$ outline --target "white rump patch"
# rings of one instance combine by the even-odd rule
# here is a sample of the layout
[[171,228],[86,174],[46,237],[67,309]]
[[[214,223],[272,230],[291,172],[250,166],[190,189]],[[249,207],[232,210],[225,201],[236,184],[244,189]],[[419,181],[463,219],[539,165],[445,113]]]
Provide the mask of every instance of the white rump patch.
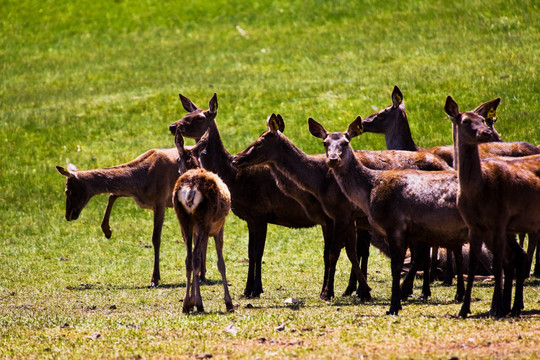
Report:
[[178,199],[188,213],[192,214],[202,200],[202,195],[200,191],[196,187],[192,188],[189,186],[183,186],[178,193]]

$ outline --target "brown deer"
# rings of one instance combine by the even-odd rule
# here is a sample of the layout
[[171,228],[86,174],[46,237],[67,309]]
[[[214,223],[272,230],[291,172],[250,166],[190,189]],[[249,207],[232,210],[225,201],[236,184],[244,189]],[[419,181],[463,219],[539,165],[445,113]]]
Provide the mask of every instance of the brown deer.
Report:
[[309,123],[310,132],[316,137],[323,139],[328,163],[339,185],[348,198],[365,212],[374,231],[388,239],[391,257],[392,281],[392,293],[389,314],[397,314],[401,308],[400,275],[407,245],[415,246],[422,243],[431,246],[455,247],[467,242],[467,227],[463,221],[456,205],[458,186],[456,171],[423,171],[402,169],[379,171],[369,169],[357,160],[350,145],[350,140],[362,133],[362,122],[359,116],[345,132],[328,133],[321,124],[310,118]]
[[141,208],[153,210],[154,216],[154,222],[152,240],[154,251],[154,268],[151,280],[150,286],[157,286],[160,280],[159,255],[162,228],[165,214],[165,209],[172,206],[172,192],[175,183],[179,176],[178,170],[179,166],[177,162],[178,155],[177,148],[149,150],[132,161],[125,164],[107,168],[90,170],[79,170],[74,166],[70,164],[67,170],[60,166],[56,167],[59,173],[67,177],[65,190],[66,198],[66,212],[65,216],[68,221],[76,220],[85,206],[93,196],[104,193],[111,193],[102,225],[106,236],[110,231],[108,224],[109,215],[115,200],[119,197],[132,197]]
[[[509,262],[508,248],[515,249],[514,241],[507,239],[507,233],[521,233],[538,234],[540,230],[540,155],[536,155],[508,160],[493,159],[481,161],[479,145],[493,140],[495,137],[492,130],[485,124],[485,117],[474,111],[460,113],[458,105],[451,96],[447,96],[445,109],[456,129],[456,153],[459,188],[457,200],[457,207],[469,229],[471,248],[471,264],[476,260],[479,248],[483,242],[493,253],[493,270],[495,278],[494,294],[490,314],[497,319],[510,313],[507,290],[503,288],[503,266]],[[512,314],[517,316],[523,308],[522,294],[519,290],[526,276],[525,270],[518,267],[516,278],[516,292]],[[469,278],[463,306],[460,315],[464,317],[470,312],[470,300],[475,267],[471,265],[469,270]],[[505,277],[509,274],[505,270]]]
[[[384,134],[387,150],[394,150],[419,151],[426,151],[431,152],[443,159],[451,166],[453,166],[453,147],[451,146],[424,149],[417,146],[412,137],[405,107],[403,94],[397,86],[395,86],[391,95],[392,104],[384,109],[363,119],[363,128],[365,132]],[[453,277],[452,261],[446,261],[443,283],[451,285]],[[437,246],[432,250],[431,267],[431,281],[434,280],[435,270],[437,265],[438,251]],[[490,119],[492,128],[496,118],[496,109],[500,99],[480,105],[483,106],[491,106],[492,111]],[[452,252],[455,257],[462,257],[460,247],[452,249],[446,249],[447,260],[452,258]],[[456,266],[456,271],[462,271],[461,266]],[[489,254],[483,253],[484,258],[488,258]],[[498,138],[501,139],[497,132],[493,129]],[[458,273],[458,278],[462,275]]]
[[[215,119],[217,114],[218,103],[216,94],[209,100],[209,108],[205,110],[199,108],[188,98],[180,94],[180,99],[184,108],[189,113],[170,125],[169,129],[174,134],[178,129],[183,136],[193,138],[199,141],[204,140],[204,149],[199,152],[199,159],[202,167],[217,174],[227,185],[232,195],[231,210],[247,223],[249,235],[248,253],[249,263],[247,281],[243,294],[247,297],[259,297],[263,291],[262,282],[262,259],[266,238],[267,227],[268,223],[295,228],[305,228],[324,223],[324,219],[319,218],[320,212],[306,211],[303,205],[290,196],[286,196],[277,185],[268,167],[262,166],[253,166],[240,171],[232,164],[233,156],[224,148]],[[306,198],[303,204],[311,202],[314,207],[320,206],[313,196],[299,190],[297,196]],[[369,298],[369,287],[364,277],[363,288],[363,297]],[[325,242],[333,231],[322,225]],[[290,184],[291,191],[294,191],[294,184]],[[207,130],[206,139],[201,139]]]
[[[356,220],[356,228],[366,228],[365,214],[345,197],[326,162],[325,155],[307,155],[290,141],[283,133],[285,126],[283,118],[279,115],[272,114],[267,120],[267,130],[260,137],[244,150],[237,155],[233,163],[240,168],[261,164],[268,165],[276,177],[282,176],[290,179],[300,188],[314,195],[320,202],[326,214],[335,221],[335,226],[341,234],[337,240],[341,247],[345,244],[347,240],[343,241],[343,233],[354,234],[354,224]],[[354,154],[362,163],[366,157],[368,166],[377,169],[390,169],[395,167],[420,169],[426,166],[425,159],[417,163],[411,160],[418,154],[407,152],[380,152],[358,151]],[[412,279],[408,277],[404,284],[403,294],[408,295],[412,292]],[[429,296],[429,283],[425,282],[423,293],[425,297]],[[350,283],[344,295],[350,294],[354,289],[354,285]],[[442,161],[428,167],[439,165],[443,168],[450,168]],[[362,271],[366,275],[367,265],[367,256],[365,256],[366,263],[362,265]],[[382,251],[389,255],[388,250],[383,247]],[[379,248],[385,244],[376,244]],[[378,162],[372,160],[379,158]],[[464,289],[463,284],[461,293]]]
[[[231,207],[231,197],[228,188],[216,174],[199,168],[192,168],[183,173],[176,182],[173,193],[173,206],[177,216],[187,250],[185,263],[186,267],[186,292],[183,302],[183,313],[189,313],[195,306],[199,312],[204,312],[200,288],[200,275],[203,271],[206,251],[209,235],[214,237],[217,254],[217,266],[222,278],[222,282],[224,289],[224,299],[227,311],[233,311],[233,305],[228,289],[225,265],[223,257],[223,236],[226,217]],[[182,164],[186,152],[183,145],[183,139],[179,131],[176,132],[175,141],[180,157],[181,168],[186,168],[190,165]]]
[[[454,157],[454,149],[453,145],[440,146],[429,148],[422,148],[417,146],[412,137],[403,99],[403,95],[399,88],[395,86],[392,93],[392,104],[384,109],[363,119],[364,132],[384,134],[386,143],[387,149],[415,151],[421,150],[431,152],[443,158],[449,165],[453,167]],[[519,157],[537,154],[540,154],[540,149],[532,144],[525,142],[501,142],[501,135],[494,129],[494,125],[497,120],[497,114],[496,110],[500,102],[500,98],[496,98],[477,107],[472,111],[485,112],[486,124],[492,129],[496,142],[492,142],[480,145],[480,154],[481,158],[486,158],[497,156]]]
[[[349,285],[343,295],[350,295],[356,288],[357,275],[355,271],[358,265],[358,258],[362,261],[362,275],[367,275],[367,262],[369,254],[369,236],[362,232],[370,229],[365,214],[359,209],[352,206],[340,190],[322,156],[309,156],[293,145],[283,134],[285,124],[281,116],[273,114],[267,118],[267,130],[256,141],[234,157],[233,164],[242,170],[255,165],[268,165],[281,190],[301,203],[302,198],[296,197],[297,191],[291,192],[289,188],[284,188],[280,186],[284,178],[295,183],[295,189],[299,188],[313,195],[319,203],[325,215],[331,218],[333,233],[329,241],[325,242],[324,256],[325,266],[325,286],[321,294],[321,298],[328,299],[332,297],[334,292],[333,288],[336,266],[340,251],[344,246],[353,266],[351,270]],[[362,297],[362,287],[359,286],[357,296]],[[357,252],[357,246],[361,249]],[[359,243],[355,244],[359,238]]]

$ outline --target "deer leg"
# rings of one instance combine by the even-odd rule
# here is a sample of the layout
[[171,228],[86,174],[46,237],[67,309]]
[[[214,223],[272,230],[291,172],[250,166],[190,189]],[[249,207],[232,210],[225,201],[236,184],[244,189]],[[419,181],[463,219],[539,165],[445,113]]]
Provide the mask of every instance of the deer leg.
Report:
[[158,204],[154,209],[154,225],[152,238],[152,242],[154,250],[154,268],[150,286],[153,287],[158,286],[160,279],[159,258],[162,228],[164,220],[165,214],[165,204]]
[[[457,263],[457,257],[456,252],[460,252],[460,256],[462,257],[461,252],[461,247],[454,247],[453,249],[449,248],[446,248],[446,262],[444,270],[443,283],[444,285],[451,286],[453,281],[454,276],[454,272],[452,262],[452,257],[456,258]],[[456,273],[459,274],[460,270],[463,276],[462,269],[458,269],[456,264]]]
[[[430,258],[430,265],[429,274],[430,274],[429,278],[429,282],[434,282],[437,276],[437,272],[438,258],[439,247],[438,246],[435,246],[431,247],[431,257],[430,257],[428,252],[428,258]],[[425,278],[426,274],[424,274]]]
[[108,199],[108,203],[106,209],[103,219],[101,223],[101,228],[104,234],[107,239],[110,239],[112,232],[110,228],[109,221],[110,216],[112,209],[113,206],[118,196],[113,194],[110,194]]
[[206,246],[203,250],[202,248],[202,258],[201,271],[199,277],[201,283],[207,282],[206,281],[206,274],[207,270],[206,263],[207,252],[207,248]]
[[223,255],[223,242],[224,244],[223,238],[224,228],[222,227],[216,236],[214,236],[215,243],[217,255],[217,266],[219,271],[221,275],[224,292],[224,300],[226,307],[227,312],[233,312],[233,307],[232,300],[229,292],[228,287],[226,276],[226,269],[224,260]]
[[342,226],[334,221],[332,227],[332,234],[328,242],[328,272],[326,281],[326,285],[320,295],[320,300],[329,300],[334,297],[334,283],[337,260],[339,259],[340,252],[342,247]]
[[322,227],[324,243],[323,257],[324,261],[324,273],[323,284],[319,298],[322,299],[324,298],[324,293],[327,286],[329,270],[329,254],[330,250],[331,238],[333,234],[333,221],[328,221],[326,225]]
[[248,222],[249,236],[249,243],[248,247],[249,259],[249,264],[248,277],[245,290],[244,291],[244,296],[250,298],[255,298],[260,297],[260,294],[263,293],[262,280],[262,258],[264,251],[267,229],[267,222]]
[[[538,243],[538,234],[533,233],[529,233],[528,236],[529,241],[527,249],[528,266],[528,270],[527,274],[530,274],[530,269],[531,271],[534,255],[534,253],[537,247]],[[537,253],[537,258],[538,256],[538,251]],[[537,262],[537,267],[538,265],[538,260]]]
[[519,261],[519,255],[512,246],[512,243],[519,246],[514,235],[506,235],[507,242],[505,245],[505,250],[503,260],[502,258],[504,275],[502,297],[502,306],[504,315],[510,313],[512,301],[512,289],[514,277],[516,275],[516,271],[521,274],[521,272],[516,266]]
[[182,231],[186,248],[185,269],[186,267],[186,291],[183,302],[183,313],[189,313],[193,308],[193,303],[191,295],[192,288],[191,275],[192,277],[193,263],[192,238],[192,229],[185,228],[181,226]]
[[387,237],[390,247],[391,262],[392,282],[392,287],[390,308],[386,315],[397,315],[402,308],[401,304],[400,285],[400,276],[405,256],[406,248],[403,237],[398,232],[392,233],[388,232]]
[[[357,239],[357,243],[356,247],[357,251],[357,257],[360,263],[360,267],[365,277],[367,278],[367,271],[369,255],[369,251],[371,240],[371,236],[369,231],[360,229],[356,229]],[[352,294],[357,288],[357,277],[351,265],[351,268],[348,286],[343,295],[348,296]],[[358,297],[360,295],[357,293]]]
[[[419,299],[426,301],[431,295],[430,284],[431,280],[430,271],[432,268],[434,262],[437,263],[437,258],[432,256],[430,258],[429,250],[430,252],[430,247],[424,244],[421,245],[422,251],[420,258],[423,262],[423,269],[424,271],[422,292]],[[438,252],[438,247],[433,247],[432,250]]]
[[[493,257],[493,269],[495,281],[491,308],[490,313],[491,317],[498,319],[504,317],[505,313],[503,297],[503,263],[505,251],[506,239],[506,234],[500,235],[499,231],[496,230],[492,232],[493,240],[492,239],[494,245],[492,249]],[[498,247],[503,247],[502,249]]]
[[483,240],[482,234],[474,232],[469,229],[469,239],[470,243],[469,258],[469,264],[467,285],[463,302],[460,312],[459,311],[458,317],[462,318],[466,318],[471,312],[470,307],[472,290],[477,266]]
[[194,252],[193,265],[193,292],[194,304],[196,307],[198,312],[204,312],[204,308],[200,291],[200,274],[202,267],[203,251],[207,248],[208,238],[208,233],[205,231],[201,231],[200,226],[199,228],[196,240]]
[[[514,300],[514,304],[511,310],[511,316],[519,316],[524,307],[523,296],[523,291],[524,281],[529,275],[528,257],[522,248],[514,241],[510,243],[511,250],[512,248],[514,255],[514,261],[512,265],[516,268],[516,287]],[[529,233],[529,240],[531,236]]]
[[[450,252],[450,249],[447,249],[447,253],[450,254],[453,252],[456,264],[457,284],[457,289],[455,297],[455,301],[462,303],[465,291],[463,272],[463,255],[461,246],[456,246]],[[450,263],[450,269],[452,266],[450,261]]]
[[409,296],[413,294],[413,290],[414,280],[416,276],[418,269],[419,259],[419,251],[415,245],[410,246],[411,258],[410,267],[401,285],[400,289],[401,299],[404,300],[408,298]]
[[341,225],[343,232],[342,242],[345,241],[345,247],[348,258],[351,263],[358,282],[358,288],[357,293],[358,297],[362,300],[371,300],[371,296],[370,293],[371,289],[368,284],[364,274],[360,268],[358,259],[357,250],[357,237],[356,226],[354,221],[350,221]]

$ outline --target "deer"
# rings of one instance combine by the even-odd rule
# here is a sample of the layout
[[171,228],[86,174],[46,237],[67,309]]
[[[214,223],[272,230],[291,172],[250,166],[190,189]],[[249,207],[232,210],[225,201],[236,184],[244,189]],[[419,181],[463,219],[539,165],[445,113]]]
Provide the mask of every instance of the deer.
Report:
[[[346,198],[326,163],[326,158],[325,154],[307,155],[292,143],[283,133],[285,126],[284,119],[280,115],[271,114],[266,121],[267,129],[257,140],[235,156],[233,163],[240,168],[256,165],[268,165],[276,177],[285,176],[294,182],[297,186],[317,197],[327,215],[334,219],[335,225],[341,228],[348,223],[348,233],[353,233],[355,220],[357,229],[366,228],[366,215]],[[383,152],[355,151],[355,156],[361,161],[368,157],[366,162],[369,167],[377,169],[388,169],[396,167],[422,169],[426,161],[414,162],[411,155],[419,155],[411,152]],[[412,291],[412,279],[408,276],[402,287],[402,292],[408,296]],[[389,253],[384,243],[374,244],[389,257]],[[430,295],[429,282],[424,284],[423,294],[426,298]],[[350,282],[344,295],[348,295],[354,291],[354,285]],[[367,256],[365,256],[366,264],[362,264],[362,272],[367,275]],[[442,160],[439,165],[444,169],[450,169]],[[374,161],[375,153],[382,159],[378,163]]]
[[[446,161],[450,166],[454,167],[454,145],[438,146],[430,148],[421,148],[416,145],[412,137],[406,113],[403,94],[395,85],[391,96],[392,104],[384,109],[363,119],[364,132],[380,133],[385,135],[386,149],[417,151],[427,151],[435,154]],[[476,107],[475,111],[486,111],[486,123],[492,130],[495,138],[495,142],[485,143],[479,145],[481,159],[497,156],[518,157],[540,154],[540,148],[526,142],[502,142],[500,134],[495,130],[494,125],[497,120],[497,108],[500,102],[500,97]],[[533,255],[539,240],[535,234],[529,234],[529,243],[527,253],[530,267],[533,260]],[[539,255],[536,262],[538,269],[534,273],[540,276]],[[520,245],[523,245],[524,236],[520,234]],[[446,278],[444,283],[451,283],[451,278]],[[449,267],[447,272],[451,274],[451,270]]]
[[[382,110],[363,119],[363,127],[365,132],[384,134],[386,146],[387,150],[426,151],[431,152],[448,163],[452,168],[453,164],[453,146],[430,148],[420,148],[413,140],[405,108],[404,99],[402,91],[395,85],[391,96],[392,104]],[[443,283],[447,285],[451,285],[453,277],[453,273],[452,264],[450,260],[453,253],[455,258],[462,258],[461,248],[455,248],[453,249],[446,249],[447,257],[444,276]],[[438,253],[438,247],[432,249],[431,266],[430,272],[432,276],[430,281],[434,280],[434,276],[437,263]],[[493,108],[490,119],[492,128],[495,121],[497,104]],[[456,272],[462,271],[460,266],[456,266]],[[499,141],[501,136],[495,131]],[[489,257],[489,254],[483,253],[484,257]],[[458,274],[458,278],[462,276],[462,274]]]
[[193,158],[185,148],[182,136],[178,130],[175,135],[175,143],[179,154],[180,172],[183,172],[176,182],[173,191],[173,207],[177,216],[186,248],[186,291],[182,308],[183,313],[190,313],[195,306],[198,312],[204,312],[204,309],[200,292],[200,275],[203,271],[209,235],[214,237],[217,254],[217,266],[221,275],[224,292],[224,299],[227,312],[233,312],[233,306],[227,283],[225,262],[223,256],[223,238],[225,221],[231,207],[231,196],[227,186],[216,174],[198,167],[193,163],[188,162]]
[[93,196],[105,193],[110,194],[106,211],[102,225],[106,236],[111,233],[108,224],[109,215],[115,200],[120,197],[132,197],[141,208],[153,210],[153,227],[152,242],[154,250],[154,264],[150,286],[155,287],[159,285],[160,277],[159,255],[160,249],[162,228],[167,207],[172,207],[172,191],[179,176],[177,159],[178,155],[177,149],[152,149],[144,153],[132,161],[121,165],[106,168],[89,170],[80,170],[71,163],[66,169],[60,166],[56,166],[57,171],[66,177],[65,193],[66,197],[66,208],[65,217],[67,221],[77,220],[81,212]]
[[[358,116],[349,126],[347,131],[330,133],[320,124],[310,117],[308,121],[310,133],[314,136],[323,140],[328,164],[341,189],[350,200],[364,211],[373,230],[380,236],[386,237],[390,250],[392,277],[392,292],[388,314],[396,316],[401,309],[400,276],[407,245],[414,247],[419,244],[449,247],[460,246],[468,241],[468,229],[461,216],[456,204],[458,191],[457,173],[451,170],[441,171],[425,171],[405,169],[383,170],[372,170],[363,165],[354,155],[350,142],[355,137],[362,133],[362,119]],[[515,243],[518,248],[523,250]]]
[[[178,130],[183,136],[195,139],[197,143],[204,142],[204,149],[199,152],[199,162],[203,168],[218,175],[228,187],[232,197],[231,210],[236,215],[247,223],[249,236],[248,243],[248,253],[249,261],[248,274],[243,296],[250,298],[257,298],[263,293],[262,278],[262,260],[266,239],[267,227],[269,223],[292,228],[306,228],[321,225],[326,244],[333,231],[331,222],[328,217],[323,217],[321,211],[311,211],[311,206],[306,208],[304,204],[311,203],[314,209],[320,206],[317,200],[311,195],[303,191],[298,190],[295,196],[305,198],[301,203],[281,191],[267,166],[254,166],[239,170],[233,164],[233,156],[225,149],[215,120],[217,115],[218,103],[216,93],[210,99],[208,109],[200,109],[188,98],[179,93],[182,105],[188,114],[170,125],[169,129],[173,134]],[[369,300],[371,289],[357,264],[355,271],[357,277],[361,284],[362,299]],[[327,284],[323,284],[323,290],[320,296],[329,297],[328,293],[323,293]],[[289,182],[290,191],[294,191],[295,186]],[[327,269],[325,265],[325,282],[327,277]],[[286,183],[286,178],[280,180]]]
[[[474,111],[460,112],[458,104],[452,97],[448,95],[444,108],[456,131],[455,142],[459,191],[457,198],[457,207],[469,230],[469,237],[471,245],[471,264],[475,263],[480,245],[484,243],[493,254],[493,268],[495,283],[490,315],[495,318],[500,318],[510,313],[515,316],[519,315],[523,307],[523,295],[520,289],[523,285],[526,269],[518,267],[516,275],[516,291],[513,308],[509,308],[507,285],[503,286],[503,268],[509,261],[509,249],[515,249],[515,240],[508,239],[507,233],[519,233],[540,234],[540,155],[535,155],[512,159],[493,159],[481,161],[480,144],[490,143],[496,137],[485,121],[485,117]],[[469,277],[464,302],[460,314],[464,318],[470,311],[470,301],[475,268],[472,264],[469,268]],[[505,272],[505,278],[514,274]]]

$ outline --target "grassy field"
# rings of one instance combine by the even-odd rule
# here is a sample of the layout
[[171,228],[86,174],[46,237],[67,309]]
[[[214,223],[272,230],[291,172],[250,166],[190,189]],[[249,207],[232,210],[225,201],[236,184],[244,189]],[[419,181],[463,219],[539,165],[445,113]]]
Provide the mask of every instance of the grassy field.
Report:
[[[240,299],[247,275],[247,229],[245,223],[232,215],[227,219],[225,253],[230,290],[238,307],[234,313],[224,314],[223,296],[212,247],[208,261],[210,283],[202,286],[206,313],[186,316],[180,312],[185,287],[184,262],[185,251],[174,212],[168,210],[163,232],[161,286],[148,289],[152,269],[151,213],[137,207],[131,199],[119,199],[111,217],[112,239],[106,240],[98,226],[107,201],[104,194],[93,199],[76,222],[65,222],[64,177],[56,172],[55,165],[75,164],[81,169],[104,167],[127,162],[150,148],[174,146],[167,125],[185,114],[177,97],[181,92],[203,108],[215,91],[219,99],[218,123],[225,144],[232,154],[242,150],[264,130],[266,116],[273,112],[284,115],[287,136],[308,153],[322,152],[322,146],[307,131],[307,117],[313,117],[331,130],[343,130],[358,115],[364,117],[390,104],[392,87],[397,84],[403,92],[413,136],[420,147],[451,143],[451,124],[443,112],[444,99],[450,93],[464,110],[500,95],[498,130],[506,140],[540,144],[540,66],[540,5],[535,0],[455,1],[267,1],[247,2],[218,0],[193,2],[154,1],[1,1],[0,39],[0,358],[8,358],[235,358],[540,358],[540,280],[531,277],[525,284],[525,311],[521,317],[496,321],[487,317],[493,287],[491,282],[478,282],[474,289],[471,319],[456,320],[460,305],[452,301],[455,289],[434,284],[432,298],[425,303],[412,297],[398,317],[386,317],[390,293],[390,261],[373,249],[368,276],[374,300],[367,303],[338,295],[331,303],[317,300],[323,277],[321,229],[292,230],[275,226],[269,228],[263,268],[264,293],[260,299]],[[355,148],[384,149],[383,137],[367,133],[352,143]],[[336,276],[336,293],[345,290],[349,266],[343,255]],[[283,302],[290,296],[300,301],[295,306]]]

